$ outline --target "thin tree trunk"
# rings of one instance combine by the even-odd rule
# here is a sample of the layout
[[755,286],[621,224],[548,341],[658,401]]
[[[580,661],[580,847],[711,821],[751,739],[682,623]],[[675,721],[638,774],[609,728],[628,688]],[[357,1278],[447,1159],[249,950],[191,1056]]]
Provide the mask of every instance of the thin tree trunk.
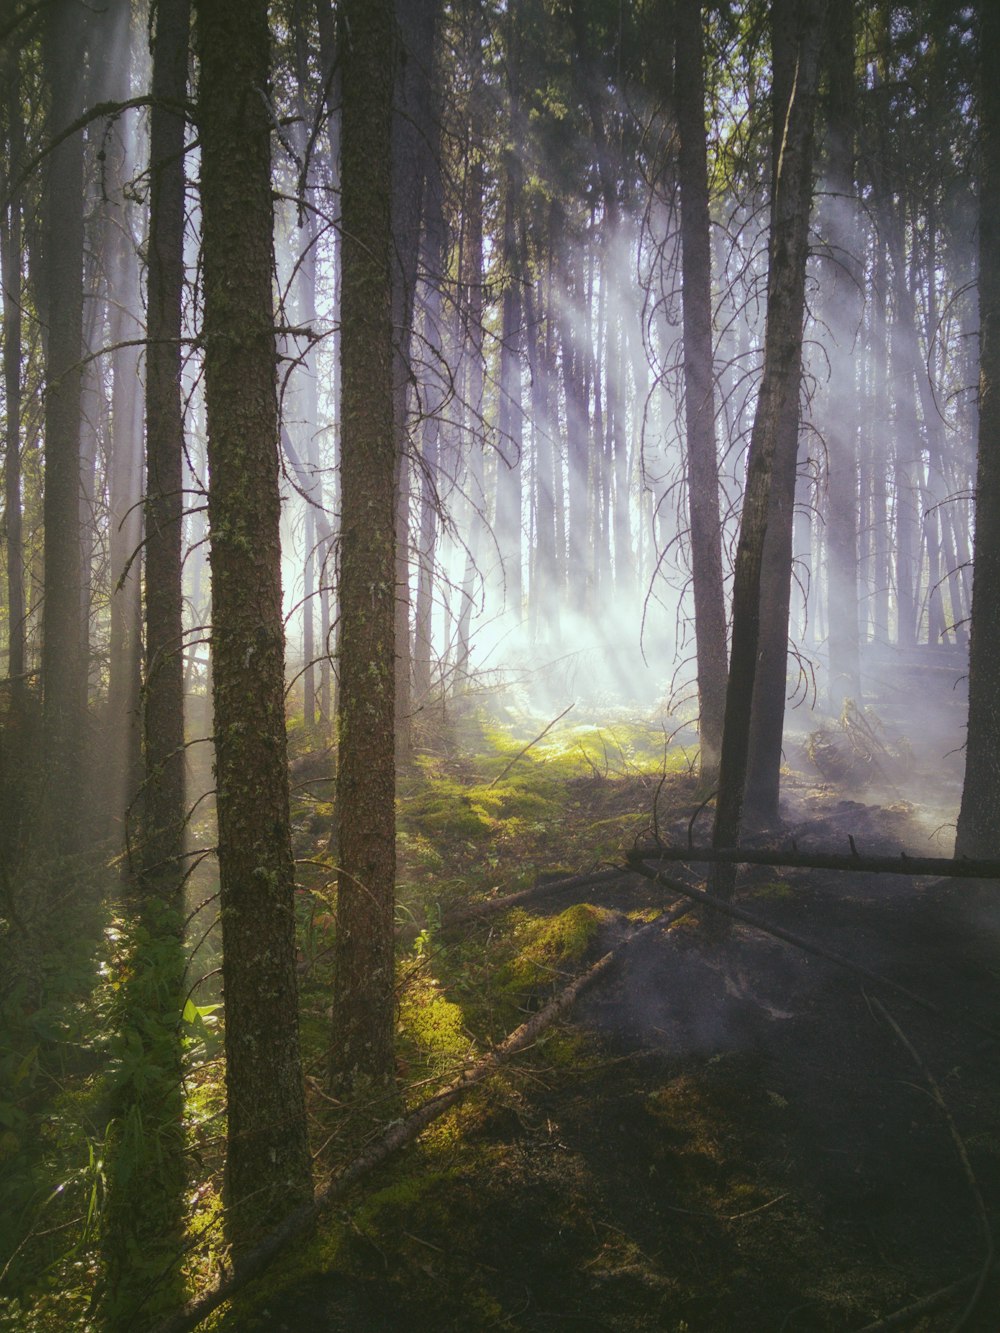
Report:
[[3,325],[3,365],[6,411],[4,482],[7,570],[8,674],[11,680],[13,711],[19,715],[25,694],[26,646],[23,530],[21,503],[21,378],[22,336],[21,306],[22,296],[22,204],[19,189],[8,193],[8,185],[19,178],[24,150],[19,61],[17,44],[9,46],[5,74],[8,141],[8,177],[2,186],[7,203],[0,216],[0,246],[2,253]]
[[685,417],[688,496],[700,720],[700,766],[703,783],[713,783],[718,774],[725,706],[727,666],[726,613],[723,586],[718,474],[715,432],[714,364],[712,317],[710,228],[704,100],[704,60],[701,0],[682,0],[675,9],[676,31],[675,86],[680,152]]
[[827,64],[829,84],[827,118],[827,193],[823,207],[828,249],[824,263],[825,319],[831,331],[828,414],[825,430],[827,450],[827,528],[829,631],[829,702],[838,713],[847,698],[859,700],[861,688],[859,650],[857,429],[855,352],[861,325],[863,287],[855,252],[859,234],[854,176],[854,147],[856,135],[856,93],[854,69],[854,0],[828,8]]
[[160,0],[153,44],[153,91],[156,101],[150,113],[150,210],[148,243],[146,385],[145,608],[146,647],[142,705],[145,768],[142,871],[149,884],[168,894],[179,890],[185,816],[184,699],[182,552],[184,436],[181,378],[181,332],[184,268],[185,171],[184,164],[184,118],[167,106],[186,97],[191,0]]
[[[45,418],[44,511],[44,598],[42,622],[43,745],[46,787],[43,821],[46,844],[57,853],[75,850],[80,839],[83,708],[86,695],[85,656],[80,612],[81,582],[80,502],[81,372],[83,313],[83,143],[78,132],[63,140],[49,155],[46,180],[44,307],[47,330]],[[46,71],[51,90],[49,128],[54,137],[79,115],[81,97],[79,52],[82,44],[81,11],[74,0],[54,0],[48,11],[44,48]]]

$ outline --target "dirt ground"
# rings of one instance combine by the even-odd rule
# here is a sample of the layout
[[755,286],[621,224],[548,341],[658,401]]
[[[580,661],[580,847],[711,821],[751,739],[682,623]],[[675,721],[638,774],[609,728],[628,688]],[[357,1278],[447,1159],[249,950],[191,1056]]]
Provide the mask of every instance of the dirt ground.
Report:
[[[937,1013],[750,928],[737,927],[727,945],[709,948],[693,917],[634,946],[617,972],[587,994],[564,1029],[455,1119],[454,1144],[411,1151],[406,1184],[394,1175],[354,1213],[342,1213],[343,1236],[325,1272],[294,1283],[234,1327],[303,1330],[671,1330],[675,1333],[773,1333],[893,1327],[914,1330],[1000,1330],[1000,1282],[989,1255],[1000,1218],[1000,1089],[995,1032],[1000,1032],[1000,891],[996,886],[884,876],[759,869],[742,880],[741,901],[770,921],[815,940],[927,998]],[[793,789],[786,822],[800,849],[841,850],[850,833],[864,852],[927,851],[926,834],[905,806],[839,800],[829,789]],[[611,912],[593,957],[634,927],[624,914],[657,900],[653,885],[625,878],[586,897]],[[929,1297],[937,1298],[897,1320],[888,1317]]]

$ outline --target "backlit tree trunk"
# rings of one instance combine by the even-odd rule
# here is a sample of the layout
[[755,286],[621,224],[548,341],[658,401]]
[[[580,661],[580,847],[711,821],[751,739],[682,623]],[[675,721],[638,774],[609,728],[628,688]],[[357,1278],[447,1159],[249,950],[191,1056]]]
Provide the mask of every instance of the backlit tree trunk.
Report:
[[[797,422],[800,383],[805,271],[807,257],[813,133],[824,0],[804,0],[799,28],[782,145],[775,162],[763,375],[754,420],[734,579],[732,644],[713,846],[737,846],[741,827],[750,738],[750,726],[761,619],[761,575],[766,535],[771,512],[772,479],[778,445],[790,422]],[[729,898],[735,884],[735,868],[714,868],[711,882],[714,893]],[[782,654],[780,686],[783,702],[785,679]],[[787,633],[787,618],[779,627],[784,645]]]
[[[825,6],[824,0],[782,0],[772,6],[774,84],[773,189],[764,375],[754,425],[764,416],[769,454],[768,509],[764,522],[759,589],[759,636],[756,647],[751,728],[745,788],[745,808],[755,821],[766,825],[778,819],[779,779],[786,693],[794,508],[799,437],[802,332],[805,302],[805,272],[812,187],[812,152],[818,57]],[[773,394],[768,383],[769,369],[773,380]]]

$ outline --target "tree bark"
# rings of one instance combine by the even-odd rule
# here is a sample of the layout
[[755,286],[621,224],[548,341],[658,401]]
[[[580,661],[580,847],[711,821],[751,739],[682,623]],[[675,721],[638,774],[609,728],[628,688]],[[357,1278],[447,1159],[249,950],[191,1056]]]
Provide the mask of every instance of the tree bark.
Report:
[[[762,825],[777,821],[782,737],[787,684],[788,631],[792,570],[792,541],[799,429],[805,278],[812,185],[813,127],[825,0],[782,0],[772,6],[774,85],[774,174],[764,371],[752,436],[750,472],[755,439],[768,457],[767,512],[762,524],[757,643],[754,656],[752,713],[745,787],[746,815]],[[736,671],[735,625],[730,681]],[[754,500],[748,515],[751,525],[758,523]],[[747,499],[754,484],[748,475]]]
[[181,383],[181,329],[184,271],[184,221],[185,215],[184,118],[167,105],[186,96],[191,0],[160,0],[153,43],[153,105],[150,115],[150,206],[148,243],[146,385],[145,612],[146,647],[142,707],[145,770],[142,869],[147,881],[171,892],[179,890],[185,807],[182,551],[184,430]]
[[270,40],[266,0],[201,0],[196,9],[201,75],[199,94],[205,304],[204,327],[213,613],[212,638],[227,1091],[226,1223],[237,1257],[258,1233],[311,1197],[311,1173],[299,1052],[284,701],[284,663],[280,568],[276,361],[272,306],[273,241],[270,160]]
[[[56,853],[76,850],[81,836],[81,775],[83,718],[86,696],[86,664],[81,613],[80,462],[83,325],[83,146],[80,132],[63,140],[49,155],[46,182],[44,249],[44,308],[47,331],[46,363],[44,495],[44,600],[42,618],[43,749],[45,770],[45,792],[42,819],[46,844]],[[79,53],[82,42],[80,11],[74,0],[55,0],[48,12],[44,47],[46,74],[50,87],[49,134],[60,134],[79,114],[81,98]]]
[[701,0],[682,0],[676,7],[675,95],[680,142],[679,157],[681,204],[684,376],[687,476],[699,702],[700,766],[703,783],[714,783],[718,773],[725,705],[727,665],[726,614],[723,585],[715,422],[714,367],[712,316],[710,226],[704,100],[704,60]]
[[342,300],[342,519],[340,548],[339,753],[337,780],[338,844],[338,890],[331,1076],[333,1084],[347,1092],[393,1087],[394,984],[393,941],[395,854],[394,672],[396,608],[395,491],[398,427],[394,422],[391,191],[391,136],[396,38],[393,0],[346,0],[342,7],[342,113],[341,158],[343,259]]
[[7,202],[0,218],[0,247],[2,254],[3,325],[3,368],[6,410],[4,470],[4,507],[6,532],[8,639],[8,675],[12,681],[12,706],[17,713],[23,704],[26,655],[24,565],[21,482],[22,232],[22,205],[20,189],[10,188],[20,175],[24,150],[20,71],[20,53],[17,43],[10,43],[6,57],[5,75],[8,145],[7,177],[2,186]]
[[978,460],[976,483],[974,563],[969,681],[969,717],[965,777],[956,840],[956,855],[997,855],[1000,824],[1000,85],[990,64],[1000,46],[1000,9],[984,0],[979,6],[979,102],[980,136],[979,269],[980,349]]
[[[772,476],[779,439],[789,434],[789,421],[797,421],[800,380],[805,270],[807,252],[814,116],[818,76],[818,53],[825,0],[804,0],[798,36],[795,76],[790,92],[782,144],[777,159],[773,194],[764,365],[752,435],[734,579],[732,644],[713,846],[738,846],[742,819],[750,740],[751,705],[757,668],[761,614],[761,574],[765,540],[771,513]],[[731,898],[735,880],[733,867],[718,866],[712,876],[713,892],[724,898]],[[787,635],[787,619],[779,626],[783,645]],[[780,684],[783,705],[785,683],[783,657]]]
[[825,430],[827,457],[827,514],[829,665],[829,702],[838,714],[846,699],[860,700],[858,573],[857,391],[855,353],[862,320],[863,280],[855,253],[859,234],[854,168],[856,129],[856,92],[854,68],[854,4],[851,0],[829,7],[826,62],[828,78],[826,190],[822,210],[827,246],[824,262],[825,320],[830,330],[828,414]]

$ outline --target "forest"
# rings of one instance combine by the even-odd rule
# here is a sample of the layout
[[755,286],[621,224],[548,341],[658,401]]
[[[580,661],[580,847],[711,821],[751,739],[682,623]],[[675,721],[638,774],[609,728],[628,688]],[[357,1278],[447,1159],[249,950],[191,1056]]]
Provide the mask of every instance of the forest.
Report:
[[711,1333],[996,1330],[1000,1305],[1000,397],[1000,5],[910,0],[1,0],[0,5],[0,453],[0,1329],[12,1333],[607,1329]]

